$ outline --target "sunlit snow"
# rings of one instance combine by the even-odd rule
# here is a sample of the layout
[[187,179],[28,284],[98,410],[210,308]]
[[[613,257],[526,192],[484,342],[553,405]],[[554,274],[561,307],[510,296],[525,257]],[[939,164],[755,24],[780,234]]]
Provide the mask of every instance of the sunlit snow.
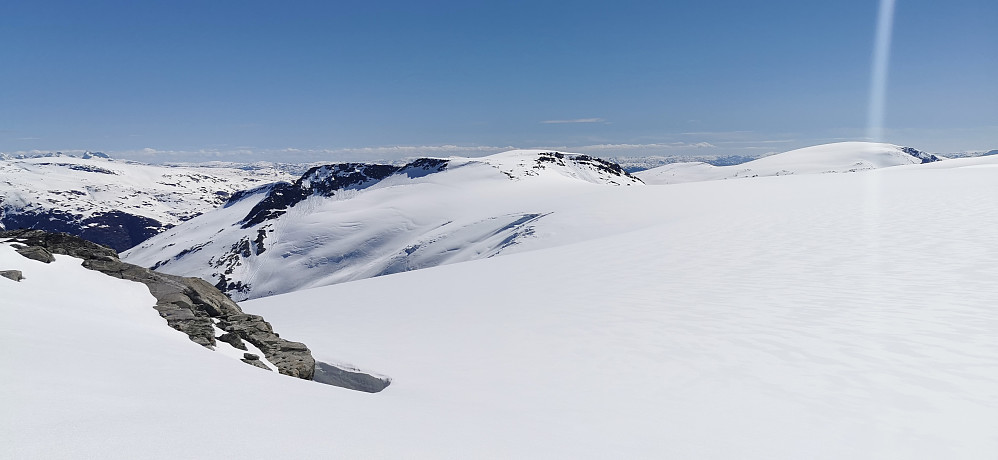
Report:
[[[816,174],[640,187],[558,186],[535,181],[537,212],[549,212],[547,232],[574,234],[557,246],[305,290],[243,302],[245,311],[263,315],[279,330],[308,344],[317,359],[349,363],[389,375],[394,383],[378,395],[354,392],[267,373],[202,348],[166,326],[137,289],[74,265],[64,256],[49,266],[0,250],[0,269],[21,269],[27,279],[19,283],[0,278],[1,395],[6,404],[0,420],[0,454],[6,457],[182,458],[186,457],[429,458],[994,458],[998,451],[998,295],[993,285],[998,276],[998,157],[985,157],[839,174]],[[505,212],[524,211],[493,197],[490,205]],[[488,199],[487,187],[468,199]]]

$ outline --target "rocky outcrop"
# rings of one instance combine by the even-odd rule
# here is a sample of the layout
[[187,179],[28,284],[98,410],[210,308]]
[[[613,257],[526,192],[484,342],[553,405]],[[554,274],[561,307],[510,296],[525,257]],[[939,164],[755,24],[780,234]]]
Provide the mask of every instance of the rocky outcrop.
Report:
[[2,270],[0,273],[0,277],[8,278],[14,281],[20,281],[24,279],[21,271],[17,270]]
[[260,361],[260,357],[258,355],[250,353],[244,353],[243,357],[241,361],[250,365],[264,369],[269,371],[271,369]]
[[241,313],[226,316],[218,322],[218,327],[254,345],[261,350],[270,362],[277,366],[281,373],[305,379],[311,379],[314,372],[315,362],[306,346],[301,343],[288,341],[280,338],[272,329],[271,325],[260,316]]
[[217,336],[217,340],[228,343],[235,348],[241,350],[246,351],[247,349],[246,345],[238,335],[233,333],[225,333],[218,337]]
[[922,164],[940,161],[943,159],[936,155],[925,152],[915,149],[911,147],[900,147],[901,151],[914,157],[920,160]]
[[[37,260],[47,255],[63,254],[83,259],[83,266],[115,277],[145,284],[157,301],[154,307],[172,328],[185,333],[196,343],[214,350],[218,340],[242,350],[247,349],[243,341],[249,342],[261,350],[268,361],[276,366],[281,374],[313,381],[317,364],[305,344],[282,339],[261,316],[244,313],[238,305],[210,284],[199,278],[183,277],[161,273],[120,261],[115,251],[68,234],[46,232],[39,230],[0,231],[0,238],[12,239],[21,245],[17,252]],[[267,368],[258,357],[254,360],[244,356],[243,361],[255,366]],[[216,338],[216,327],[226,332]],[[359,390],[366,391],[371,386],[365,383]]]
[[[293,183],[278,183],[270,187],[265,197],[253,207],[246,217],[241,222],[242,228],[246,229],[285,214],[288,209],[314,195],[321,196],[333,196],[337,191],[350,189],[359,190],[373,185],[386,178],[395,174],[403,174],[411,178],[443,171],[448,166],[448,159],[421,158],[403,166],[398,166],[378,164],[344,163],[312,167]],[[244,195],[233,195],[229,203],[242,199]]]
[[47,250],[38,246],[15,246],[16,252],[27,258],[45,263],[50,263],[55,260],[53,255]]
[[66,233],[59,233],[36,230],[24,229],[20,230],[12,230],[0,232],[0,238],[12,238],[24,246],[37,247],[53,254],[67,255],[85,260],[90,259],[115,260],[119,257],[116,251],[109,248]]

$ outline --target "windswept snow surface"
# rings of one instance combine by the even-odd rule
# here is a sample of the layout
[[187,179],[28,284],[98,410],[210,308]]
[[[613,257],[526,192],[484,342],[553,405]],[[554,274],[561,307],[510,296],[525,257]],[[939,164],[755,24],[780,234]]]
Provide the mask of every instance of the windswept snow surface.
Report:
[[[346,362],[391,376],[394,383],[380,394],[359,393],[275,375],[207,351],[164,326],[149,306],[87,299],[106,291],[130,297],[119,281],[106,287],[76,271],[56,278],[64,257],[49,267],[0,250],[0,269],[22,269],[27,279],[19,284],[0,277],[0,399],[0,456],[7,458],[782,458],[996,458],[998,450],[998,234],[998,157],[836,174],[692,183],[666,187],[579,187],[573,199],[587,202],[594,213],[613,207],[622,229],[609,235],[552,248],[350,282],[243,302],[245,311],[265,315],[276,328],[308,344],[317,359]],[[58,294],[64,284],[96,290]]]
[[604,235],[610,229],[630,228],[634,222],[615,220],[615,206],[592,207],[589,201],[600,189],[643,184],[614,165],[584,155],[536,150],[517,150],[480,158],[421,159],[395,172],[384,165],[341,164],[317,168],[292,185],[262,189],[155,237],[122,254],[126,261],[168,273],[205,278],[237,300],[259,297],[444,264],[478,259]]
[[675,163],[633,173],[647,184],[670,184],[701,181],[796,174],[807,174],[853,172],[895,166],[921,163],[923,159],[912,154],[916,154],[927,158],[932,156],[909,148],[910,153],[906,152],[904,147],[890,144],[859,142],[842,142],[808,147],[765,157],[744,163],[730,166],[715,166],[701,162]]

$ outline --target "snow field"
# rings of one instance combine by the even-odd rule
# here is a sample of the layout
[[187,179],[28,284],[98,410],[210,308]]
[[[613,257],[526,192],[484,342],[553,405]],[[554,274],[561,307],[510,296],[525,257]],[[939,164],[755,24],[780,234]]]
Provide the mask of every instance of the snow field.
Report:
[[[557,246],[305,290],[242,302],[244,311],[265,316],[282,334],[308,344],[317,360],[346,363],[392,377],[392,385],[379,394],[360,393],[275,375],[208,351],[167,327],[152,308],[153,299],[60,257],[49,267],[24,258],[0,244],[0,269],[21,269],[27,279],[19,283],[0,278],[0,399],[13,402],[0,414],[0,458],[115,458],[242,457],[413,458],[993,458],[998,451],[998,294],[992,285],[998,274],[997,157],[898,167],[866,172],[691,183],[660,187],[557,187],[535,196],[538,211],[549,209],[547,235],[569,235]],[[493,198],[490,202],[522,212],[515,202]]]
[[[435,410],[427,422],[452,434],[440,447],[428,442],[416,449],[429,457],[457,443],[514,456],[538,457],[857,458],[989,458],[998,451],[998,353],[996,293],[990,286],[998,274],[994,198],[998,198],[998,183],[990,169],[949,167],[942,171],[910,168],[846,175],[777,178],[661,188],[645,195],[644,206],[669,217],[662,225],[561,247],[359,281],[245,302],[246,308],[261,313],[320,350],[342,350],[336,357],[393,376],[393,384],[383,397],[395,401],[434,401]],[[622,191],[636,201],[648,188]],[[870,212],[870,190],[878,194],[875,212]]]

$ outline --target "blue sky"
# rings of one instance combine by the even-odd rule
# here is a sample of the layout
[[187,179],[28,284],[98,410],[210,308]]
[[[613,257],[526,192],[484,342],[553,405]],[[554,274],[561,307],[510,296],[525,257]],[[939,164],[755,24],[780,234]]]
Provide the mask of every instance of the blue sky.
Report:
[[[509,148],[559,148],[608,156],[694,154],[758,154],[835,141],[864,139],[878,1],[772,1],[586,2],[507,1],[143,2],[17,0],[0,5],[0,152],[97,150],[148,161],[381,159],[415,155],[485,154]],[[991,0],[897,0],[887,91],[884,140],[935,152],[998,149],[998,3]]]

